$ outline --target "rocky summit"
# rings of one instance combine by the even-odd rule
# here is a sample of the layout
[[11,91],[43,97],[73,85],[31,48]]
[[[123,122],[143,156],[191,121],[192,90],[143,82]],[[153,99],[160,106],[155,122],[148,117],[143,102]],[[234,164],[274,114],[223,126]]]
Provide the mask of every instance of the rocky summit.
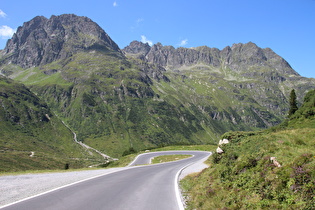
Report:
[[69,14],[58,16],[53,16],[49,19],[42,16],[37,16],[30,21],[23,24],[23,26],[18,28],[16,33],[14,35],[8,42],[3,52],[3,55],[6,59],[5,63],[11,63],[16,64],[24,68],[47,64],[59,59],[67,58],[78,52],[92,49],[120,51],[120,50],[116,43],[93,21],[86,17],[81,17]]
[[219,68],[219,67],[228,68],[236,72],[243,72],[245,77],[249,75],[250,68],[254,67],[261,68],[265,67],[280,74],[291,75],[300,75],[292,69],[288,62],[274,52],[269,48],[262,49],[255,44],[251,42],[244,44],[241,43],[232,45],[232,47],[228,46],[221,50],[204,46],[193,48],[175,48],[172,46],[163,46],[160,42],[151,47],[147,44],[136,41],[132,41],[129,45],[122,50],[128,55],[143,59],[149,62],[154,63],[172,70],[175,70],[184,66],[190,66],[199,64],[203,64]]
[[[299,102],[309,90],[315,89],[315,79],[301,77],[284,59],[268,48],[262,49],[252,42],[228,46],[221,50],[204,46],[193,48],[176,48],[158,43],[152,46],[134,40],[122,50],[115,43],[97,24],[88,18],[74,15],[61,15],[48,18],[39,16],[23,24],[8,42],[0,57],[0,73],[26,86],[33,95],[46,104],[50,119],[62,119],[68,127],[77,134],[78,141],[81,141],[111,156],[118,157],[127,152],[165,145],[182,144],[215,144],[220,135],[231,130],[255,130],[269,127],[280,123],[287,115],[289,107],[289,93],[294,88]],[[0,122],[7,121],[6,126],[12,125],[16,131],[21,125],[7,118],[1,118]],[[8,143],[0,147],[9,150],[14,150]],[[28,109],[20,109],[19,113],[23,115],[23,111],[32,112]],[[2,113],[6,113],[11,109],[6,108]]]

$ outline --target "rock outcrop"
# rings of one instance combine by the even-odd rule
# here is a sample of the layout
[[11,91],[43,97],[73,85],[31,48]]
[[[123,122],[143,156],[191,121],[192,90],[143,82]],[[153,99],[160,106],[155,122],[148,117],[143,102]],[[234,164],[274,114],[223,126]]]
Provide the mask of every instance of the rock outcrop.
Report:
[[148,43],[143,43],[138,41],[134,41],[130,43],[130,45],[124,48],[124,53],[132,55],[137,58],[144,59],[145,59],[146,54],[147,55],[151,48]]
[[282,167],[280,163],[276,160],[276,157],[270,157],[270,161],[274,164],[274,166],[278,167]]
[[6,46],[2,53],[4,59],[2,62],[7,64],[11,63],[16,64],[24,68],[47,64],[59,59],[67,58],[80,51],[89,50],[94,50],[113,51],[122,56],[122,54],[118,46],[107,34],[103,29],[90,19],[86,17],[82,17],[71,14],[64,14],[66,15],[54,16],[49,19],[42,16],[38,16],[29,21],[24,23],[22,27],[19,27],[13,37],[8,41]]
[[221,139],[223,140],[219,140],[219,144],[217,145],[219,145],[216,150],[217,153],[219,154],[224,153],[223,149],[219,146],[221,146],[225,144],[226,144],[230,143],[228,139]]
[[248,70],[253,66],[263,68],[273,69],[282,74],[294,75],[298,75],[285,60],[274,52],[269,48],[262,49],[255,44],[251,42],[244,44],[241,43],[232,45],[232,47],[228,46],[221,50],[204,46],[193,48],[185,48],[181,47],[176,49],[172,46],[163,46],[160,42],[151,47],[148,45],[134,40],[130,45],[124,48],[123,51],[128,55],[136,55],[140,58],[146,59],[148,61],[173,70],[182,66],[189,66],[201,63],[215,67],[220,67],[229,68],[234,71],[248,73]]
[[229,142],[229,140],[227,139],[223,139],[219,141],[219,146],[224,144],[228,144]]

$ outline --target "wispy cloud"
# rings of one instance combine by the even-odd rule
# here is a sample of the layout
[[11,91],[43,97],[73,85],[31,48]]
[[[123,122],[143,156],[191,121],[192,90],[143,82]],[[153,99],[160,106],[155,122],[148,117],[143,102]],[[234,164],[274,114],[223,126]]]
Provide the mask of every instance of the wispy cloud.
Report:
[[3,39],[7,39],[12,37],[12,36],[15,32],[15,30],[8,26],[4,25],[2,26],[0,26],[0,37]]
[[117,7],[118,5],[116,1],[114,1],[113,4],[114,7]]
[[144,19],[142,18],[138,18],[136,21],[137,25],[138,24],[144,21]]
[[142,35],[141,36],[141,42],[146,43],[148,43],[151,47],[153,44],[154,43],[150,40],[148,40],[146,36]]
[[183,41],[182,39],[178,45],[180,46],[184,46],[188,44],[188,39],[184,39]]
[[8,15],[5,13],[4,13],[0,8],[0,17],[4,18]]
[[142,18],[138,18],[135,22],[135,24],[130,27],[131,31],[133,31],[140,27],[144,21],[144,19]]

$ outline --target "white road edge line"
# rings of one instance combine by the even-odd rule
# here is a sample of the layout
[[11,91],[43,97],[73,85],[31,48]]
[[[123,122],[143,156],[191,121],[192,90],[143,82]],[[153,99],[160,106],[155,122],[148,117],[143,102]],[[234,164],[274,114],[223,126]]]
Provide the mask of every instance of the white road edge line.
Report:
[[144,155],[152,154],[156,153],[171,152],[169,151],[157,151],[155,152],[150,152],[142,153],[136,156],[136,157],[130,164],[129,163],[127,167],[133,166],[131,165],[134,164],[137,160],[138,158]]
[[[51,190],[47,191],[19,200],[12,203],[1,206],[0,205],[0,209],[2,209],[9,206],[25,201],[48,193],[64,188],[70,186],[86,181],[103,176],[113,173],[125,170],[131,169],[134,167],[145,167],[148,165],[142,166],[138,166],[128,167],[131,166],[138,158],[138,157],[149,153],[143,153],[139,155],[126,167],[118,168],[116,169],[119,169],[108,173],[98,175],[72,183],[55,188]],[[184,210],[184,206],[182,196],[180,192],[179,184],[179,177],[182,171],[186,168],[195,163],[196,162],[194,162],[185,166],[178,171],[175,177],[175,189],[176,197],[179,209],[182,210]],[[158,152],[150,152],[153,153],[160,153]],[[190,158],[194,157],[194,155],[193,154]],[[162,164],[166,164],[164,163],[159,163]]]
[[[175,177],[175,192],[178,205],[179,209],[180,210],[184,210],[184,205],[182,197],[180,190],[179,183],[179,177],[182,171],[189,166],[193,164],[195,164],[193,163],[195,162],[191,163],[185,166],[178,171]],[[193,156],[194,158],[194,155]]]
[[[183,210],[185,209],[184,206],[182,195],[180,191],[179,182],[179,177],[181,173],[183,170],[191,165],[195,164],[197,162],[193,162],[185,166],[178,171],[175,177],[175,179],[174,183],[176,197],[179,209],[179,210]],[[150,154],[148,153],[141,153],[143,154],[139,154],[128,166],[128,167],[132,165],[140,156],[147,154]],[[159,153],[164,151],[159,151],[157,152],[149,152],[152,153]],[[207,158],[212,155],[211,151],[208,157],[207,155]],[[187,152],[187,150],[183,150],[183,152]],[[194,157],[194,155],[193,154],[190,158]],[[203,152],[205,151],[200,151]],[[165,163],[160,163],[163,164]]]
[[16,204],[33,198],[49,193],[66,187],[70,186],[86,181],[103,176],[113,173],[121,171],[130,169],[131,168],[124,167],[122,168],[116,168],[120,170],[116,170],[108,173],[103,174],[94,176],[89,178],[85,179],[75,182],[65,185],[49,190],[32,196],[30,197],[25,198],[3,206],[0,206],[0,209]]
[[[179,180],[180,182],[179,178],[183,170],[192,165],[196,163],[197,162],[192,162],[194,163],[191,163],[185,166],[178,171],[175,177],[175,191],[178,204],[178,206],[180,210],[184,210],[185,209],[184,205],[185,206],[183,197],[181,193],[179,185]],[[211,151],[210,154],[206,157],[200,160],[198,160],[203,162],[207,159],[212,155]]]
[[65,185],[55,188],[52,189],[35,195],[28,197],[22,199],[11,203],[0,206],[0,209],[2,209],[21,202],[37,197],[54,191],[70,186],[86,181],[103,176],[113,173],[125,170],[131,169],[134,167],[146,167],[144,166],[138,166],[128,167],[132,164],[137,160],[139,156],[144,155],[149,153],[144,153],[139,155],[126,167],[117,168],[117,170],[110,172],[99,175],[98,175],[88,178],[78,181]]

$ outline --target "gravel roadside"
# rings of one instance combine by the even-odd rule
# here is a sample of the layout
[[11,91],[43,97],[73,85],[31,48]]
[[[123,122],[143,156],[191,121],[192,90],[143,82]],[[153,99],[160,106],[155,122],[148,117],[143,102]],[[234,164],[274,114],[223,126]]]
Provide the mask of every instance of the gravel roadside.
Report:
[[211,154],[208,154],[210,155],[193,164],[183,169],[179,176],[179,180],[183,179],[186,176],[190,174],[200,172],[204,169],[209,167],[210,166],[204,163],[207,160]]

